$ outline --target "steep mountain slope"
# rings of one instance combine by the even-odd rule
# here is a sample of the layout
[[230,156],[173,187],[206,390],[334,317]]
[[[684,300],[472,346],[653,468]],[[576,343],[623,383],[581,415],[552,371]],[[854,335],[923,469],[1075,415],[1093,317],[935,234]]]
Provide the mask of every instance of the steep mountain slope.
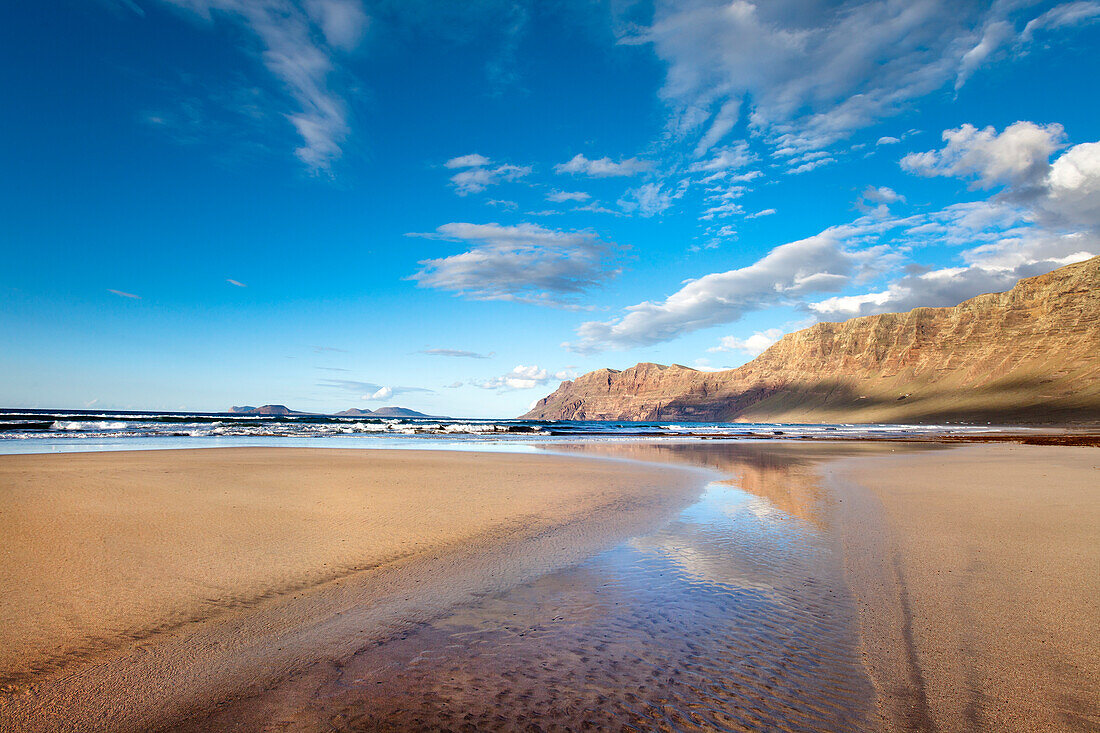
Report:
[[1009,292],[981,295],[951,308],[918,308],[909,312],[862,317],[839,323],[822,323],[784,337],[754,361],[731,371],[702,372],[679,365],[639,364],[623,371],[601,369],[564,383],[523,417],[530,419],[598,419],[621,420],[830,422],[905,422],[958,420],[1021,424],[1100,422],[1100,257],[1020,281]]

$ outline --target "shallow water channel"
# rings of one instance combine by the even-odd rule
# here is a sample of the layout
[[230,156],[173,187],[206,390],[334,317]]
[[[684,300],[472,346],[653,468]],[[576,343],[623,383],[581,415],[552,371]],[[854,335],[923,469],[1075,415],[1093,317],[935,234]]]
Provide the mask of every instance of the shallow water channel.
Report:
[[242,708],[230,705],[203,724],[267,729],[368,730],[695,730],[847,731],[873,728],[873,692],[859,659],[858,622],[843,576],[841,549],[830,519],[833,499],[819,484],[814,465],[822,459],[891,448],[832,445],[693,443],[689,444],[579,444],[568,451],[646,460],[684,462],[716,468],[730,478],[709,484],[699,499],[651,533],[632,538],[579,564],[464,607],[339,662],[327,663]]

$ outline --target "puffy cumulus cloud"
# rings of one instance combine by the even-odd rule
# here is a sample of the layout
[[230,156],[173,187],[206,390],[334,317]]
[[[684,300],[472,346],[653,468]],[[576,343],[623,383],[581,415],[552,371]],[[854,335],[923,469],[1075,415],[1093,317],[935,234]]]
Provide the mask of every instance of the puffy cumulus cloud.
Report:
[[386,400],[393,396],[393,389],[389,387],[382,387],[370,395],[363,395],[361,399],[368,400]]
[[1050,156],[1065,146],[1065,134],[1061,125],[1053,124],[1042,126],[1029,122],[1017,122],[998,133],[991,127],[980,130],[971,125],[945,131],[942,136],[946,144],[942,149],[907,155],[902,160],[902,167],[920,175],[957,177],[974,181],[974,185],[986,188],[1002,186],[1001,199],[1023,206],[1037,222],[1051,228],[1062,229],[1082,228],[1091,231],[1100,226],[1100,142],[1082,143],[1069,148],[1051,163]]
[[880,187],[868,186],[861,193],[855,204],[856,208],[866,214],[872,214],[876,216],[889,216],[889,205],[897,203],[904,203],[906,198],[887,186]]
[[524,390],[546,385],[553,380],[563,380],[568,379],[573,375],[569,372],[563,370],[552,374],[547,370],[536,365],[518,365],[507,374],[477,383],[479,387],[501,391]]
[[1094,230],[1100,227],[1100,143],[1093,142],[1076,145],[1065,152],[1053,163],[1045,180],[1045,193],[1037,204],[1045,214],[1069,225],[1083,226]]
[[461,296],[479,300],[507,300],[562,307],[574,307],[578,295],[614,276],[618,271],[612,263],[614,247],[587,230],[574,231],[556,230],[529,223],[512,226],[495,224],[450,223],[439,227],[432,233],[412,233],[406,235],[469,244],[470,248],[460,254],[420,261],[421,269],[410,277],[421,286],[449,291]]
[[330,84],[330,77],[336,76],[338,51],[350,51],[357,46],[367,27],[369,20],[359,0],[307,0],[299,4],[282,0],[162,0],[208,21],[216,12],[242,25],[259,39],[262,47],[261,60],[297,105],[298,110],[284,114],[301,137],[302,143],[294,153],[312,172],[327,171],[342,154],[342,146],[351,131],[346,103]]
[[623,349],[660,343],[703,328],[738,321],[745,313],[785,303],[796,302],[807,294],[837,291],[849,285],[877,259],[881,263],[886,260],[879,248],[858,249],[850,246],[845,240],[857,240],[865,231],[859,227],[837,227],[812,237],[778,246],[758,261],[745,267],[725,272],[709,274],[690,282],[661,302],[646,301],[626,308],[623,316],[607,321],[584,322],[577,330],[579,340],[563,346],[579,353],[596,353],[609,349]]
[[774,328],[763,331],[758,331],[744,339],[733,336],[723,336],[718,347],[708,348],[708,352],[718,352],[733,351],[742,352],[752,357],[760,355],[778,341],[783,335],[782,329]]
[[[661,93],[671,109],[670,137],[690,142],[696,158],[723,142],[743,119],[780,157],[822,149],[905,109],[909,104],[954,82],[957,88],[1000,55],[1020,53],[1034,32],[1094,20],[1099,2],[1065,3],[1035,18],[1026,2],[956,2],[952,0],[780,0],[772,3],[753,0],[658,1],[651,26],[619,39],[623,44],[649,43],[668,67]],[[891,144],[895,139],[883,136],[878,144]],[[1028,23],[1021,37],[1016,29]],[[811,170],[801,162],[794,169]]]
[[903,169],[924,176],[944,176],[975,179],[975,186],[987,188],[999,185],[1025,186],[1030,187],[1038,184],[1049,170],[1049,157],[1062,146],[1066,135],[1060,124],[1041,125],[1023,121],[1008,126],[999,134],[992,126],[980,130],[971,124],[943,131],[942,138],[946,143],[943,149],[906,155],[901,161]]
[[445,167],[451,169],[461,169],[449,179],[457,195],[464,196],[473,193],[480,193],[488,187],[507,181],[515,181],[530,174],[533,169],[529,166],[518,166],[509,164],[493,165],[491,159],[476,153],[453,158],[444,163]]
[[553,170],[560,174],[581,174],[596,178],[613,177],[626,177],[649,171],[653,168],[652,162],[632,157],[615,162],[608,157],[595,160],[591,160],[582,154],[578,154],[567,162],[556,165]]

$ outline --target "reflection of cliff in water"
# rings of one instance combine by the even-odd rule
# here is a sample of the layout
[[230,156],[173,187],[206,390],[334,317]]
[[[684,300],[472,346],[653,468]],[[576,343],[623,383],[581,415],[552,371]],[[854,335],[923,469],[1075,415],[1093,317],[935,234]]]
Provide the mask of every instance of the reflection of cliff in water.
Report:
[[254,699],[223,706],[180,730],[326,730],[349,731],[528,730],[682,730],[841,733],[874,729],[872,688],[860,662],[857,614],[847,590],[836,535],[826,522],[828,495],[813,476],[813,460],[858,453],[850,447],[829,445],[659,444],[634,442],[572,445],[572,453],[706,466],[727,473],[729,480],[708,485],[698,500],[650,531],[568,568],[514,588],[491,594],[341,660],[319,665]]
[[[729,477],[721,482],[737,487],[750,494],[762,498],[775,509],[810,523],[819,528],[825,528],[827,519],[827,496],[815,467],[819,462],[849,457],[887,453],[899,450],[901,446],[881,443],[767,442],[713,442],[624,442],[582,443],[552,446],[556,452],[580,453],[643,461],[688,464],[712,469]],[[906,444],[904,450],[935,449],[939,446],[923,444]]]

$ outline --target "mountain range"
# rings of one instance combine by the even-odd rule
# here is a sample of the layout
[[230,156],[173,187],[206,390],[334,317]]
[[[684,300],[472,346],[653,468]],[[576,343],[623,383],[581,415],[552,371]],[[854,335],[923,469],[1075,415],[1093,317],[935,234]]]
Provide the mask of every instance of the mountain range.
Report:
[[625,370],[601,369],[562,383],[556,391],[537,402],[524,419],[650,420],[701,421],[907,423],[957,421],[1005,424],[1100,424],[1100,256],[1038,276],[1021,280],[1008,292],[981,295],[949,308],[918,308],[908,312],[859,317],[839,323],[821,323],[787,335],[755,359],[737,369],[709,372],[683,366],[641,363]]

